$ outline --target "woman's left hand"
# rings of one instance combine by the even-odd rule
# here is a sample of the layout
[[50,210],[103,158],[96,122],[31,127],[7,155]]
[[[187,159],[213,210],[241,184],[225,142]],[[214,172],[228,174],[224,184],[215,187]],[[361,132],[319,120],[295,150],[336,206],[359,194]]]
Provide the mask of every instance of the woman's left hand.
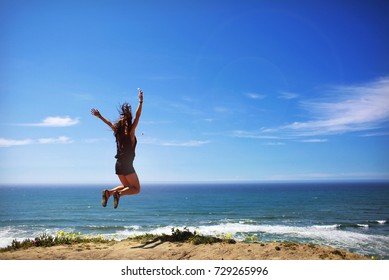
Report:
[[139,101],[142,102],[143,102],[143,92],[141,89],[139,92],[138,98],[139,96]]

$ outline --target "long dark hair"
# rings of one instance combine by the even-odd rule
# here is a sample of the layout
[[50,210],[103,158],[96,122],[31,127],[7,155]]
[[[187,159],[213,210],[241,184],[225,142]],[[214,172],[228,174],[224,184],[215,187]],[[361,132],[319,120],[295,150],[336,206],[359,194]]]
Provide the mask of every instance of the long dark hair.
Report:
[[129,136],[132,126],[132,115],[131,106],[127,103],[125,103],[120,106],[119,111],[121,117],[115,124],[115,136],[117,144],[119,150],[123,147],[124,143],[128,141],[131,141],[130,134]]

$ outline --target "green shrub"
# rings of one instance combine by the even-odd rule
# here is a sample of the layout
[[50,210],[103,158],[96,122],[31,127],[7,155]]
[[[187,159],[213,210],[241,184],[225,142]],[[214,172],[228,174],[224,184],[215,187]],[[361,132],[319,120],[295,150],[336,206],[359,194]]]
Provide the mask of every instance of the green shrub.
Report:
[[78,233],[59,231],[61,232],[57,232],[55,236],[50,235],[46,233],[43,233],[37,237],[32,240],[30,239],[26,239],[22,241],[13,240],[11,244],[5,248],[0,249],[1,252],[28,248],[33,247],[49,247],[57,245],[84,243],[92,242],[101,243],[105,243],[111,241],[100,235],[94,236],[86,235],[88,236],[83,236],[80,231]]
[[224,243],[235,244],[236,242],[235,240],[228,238],[222,238],[200,235],[197,231],[192,232],[186,227],[182,230],[173,227],[170,235],[166,234],[158,235],[146,234],[130,238],[127,239],[130,240],[144,243],[160,241],[163,242],[187,242],[192,243],[196,245],[203,244]]

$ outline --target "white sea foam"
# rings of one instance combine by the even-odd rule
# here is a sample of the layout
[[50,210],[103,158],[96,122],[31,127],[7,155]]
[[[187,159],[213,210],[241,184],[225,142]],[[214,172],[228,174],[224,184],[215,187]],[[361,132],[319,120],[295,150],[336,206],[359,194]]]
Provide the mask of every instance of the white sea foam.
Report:
[[13,237],[15,233],[10,226],[6,226],[8,227],[2,227],[0,231],[0,248],[2,248],[6,247],[11,244],[14,237]]
[[357,224],[358,227],[368,228],[370,226],[367,224]]
[[378,220],[376,221],[380,224],[384,224],[388,221],[384,220]]
[[336,229],[341,227],[341,225],[337,224],[333,225],[315,225],[311,227],[313,228],[326,230],[325,229],[331,230],[332,229]]
[[115,234],[114,238],[117,240],[126,239],[124,238],[139,236],[137,235],[152,234],[158,235],[167,234],[171,234],[171,229],[175,226],[170,226],[158,227],[154,229],[143,229],[142,227],[138,226],[126,226],[124,230],[117,231]]
[[124,228],[128,229],[132,230],[130,229],[135,230],[140,230],[141,228],[141,226],[137,225],[132,225],[130,226],[124,226]]
[[49,229],[37,228],[33,230],[22,227],[18,227],[18,228],[10,226],[5,226],[7,227],[1,227],[0,230],[0,248],[3,248],[8,246],[11,245],[13,240],[22,241],[26,239],[34,239],[34,238],[39,236],[44,233],[50,235],[55,235],[56,233],[57,232],[61,230],[71,232],[72,230],[71,228],[59,229],[60,228],[54,229]]

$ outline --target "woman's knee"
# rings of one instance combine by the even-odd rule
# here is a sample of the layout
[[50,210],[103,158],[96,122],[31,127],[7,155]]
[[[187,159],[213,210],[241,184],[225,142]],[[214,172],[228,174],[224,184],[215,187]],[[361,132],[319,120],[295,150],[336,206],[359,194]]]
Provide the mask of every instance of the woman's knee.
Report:
[[134,186],[133,187],[134,194],[139,194],[140,192],[140,185],[139,184]]

